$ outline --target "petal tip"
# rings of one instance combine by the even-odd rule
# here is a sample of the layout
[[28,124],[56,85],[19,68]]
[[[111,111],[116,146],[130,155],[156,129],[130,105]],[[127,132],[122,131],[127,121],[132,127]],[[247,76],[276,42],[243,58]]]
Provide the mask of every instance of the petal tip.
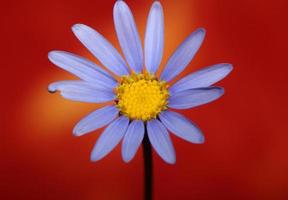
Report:
[[224,95],[225,91],[226,90],[222,87],[214,86],[210,88],[213,89],[216,94],[217,92],[217,98],[215,100],[220,98],[220,97]]
[[53,50],[49,52],[48,53],[48,58],[53,64],[54,62],[52,61],[57,60],[58,60],[59,56],[61,56],[64,52],[65,54],[65,51],[57,50]]
[[102,159],[104,156],[101,155],[101,154],[93,152],[95,151],[93,150],[90,156],[90,161],[92,162],[96,162]]
[[82,33],[82,31],[86,31],[84,30],[89,31],[91,29],[93,29],[88,26],[87,25],[78,23],[79,24],[74,24],[71,28],[73,33],[77,36],[77,35]]
[[175,157],[168,160],[165,160],[165,162],[172,165],[176,164],[176,158]]
[[48,85],[48,91],[49,93],[53,93],[57,92],[57,88],[54,83],[52,83]]
[[196,34],[197,33],[205,35],[206,33],[206,29],[204,28],[199,28],[196,30]]
[[127,6],[127,4],[122,0],[117,0],[114,5],[114,8],[122,6]]
[[48,59],[51,61],[55,55],[58,51],[54,50],[53,50],[49,52],[48,53]]
[[221,87],[218,87],[220,96],[221,96],[225,93],[225,89]]
[[99,158],[92,155],[90,157],[90,161],[92,162],[96,162],[101,159],[99,159]]
[[228,75],[233,69],[233,65],[229,63],[219,63],[221,64],[217,64],[216,63],[215,68],[217,68],[225,70],[226,75]]
[[162,5],[161,5],[160,1],[154,1],[152,6],[155,8],[162,9]]
[[128,157],[127,157],[123,157],[123,161],[126,163],[128,163],[133,159]]
[[193,144],[201,144],[205,143],[205,139],[204,136],[202,136],[198,138],[193,138],[187,139],[187,141]]
[[48,85],[48,89],[47,87],[49,93],[51,93],[52,94],[57,92],[57,90],[53,88],[50,88]]
[[205,139],[204,135],[201,135],[201,138],[200,136],[197,142],[195,143],[200,144],[201,144],[205,143]]
[[234,68],[232,64],[228,63],[227,64],[228,73],[230,73]]
[[74,136],[79,137],[83,135],[83,134],[78,128],[74,128],[72,132],[72,133]]
[[200,39],[198,40],[202,42],[200,43],[202,43],[206,35],[206,29],[204,28],[198,28],[191,34],[200,38],[197,39]]
[[79,24],[81,23],[78,24],[74,24],[71,28],[73,32],[78,31],[83,27],[83,24]]

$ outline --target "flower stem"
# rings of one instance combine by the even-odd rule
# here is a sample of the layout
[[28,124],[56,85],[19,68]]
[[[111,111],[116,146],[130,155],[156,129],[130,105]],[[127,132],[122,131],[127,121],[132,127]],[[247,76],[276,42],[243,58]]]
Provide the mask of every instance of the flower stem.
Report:
[[147,200],[152,200],[152,186],[153,180],[152,161],[152,150],[150,142],[148,136],[147,131],[145,131],[144,138],[142,143],[143,147],[144,168],[144,199]]

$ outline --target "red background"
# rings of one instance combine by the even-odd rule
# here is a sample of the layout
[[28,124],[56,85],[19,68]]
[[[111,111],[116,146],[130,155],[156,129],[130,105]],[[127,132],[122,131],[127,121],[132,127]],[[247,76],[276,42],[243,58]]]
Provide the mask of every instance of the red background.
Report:
[[[165,17],[165,55],[164,62],[182,40],[197,27],[206,27],[207,35],[204,44],[197,55],[184,74],[215,63],[225,62],[234,63],[234,72],[218,84],[226,88],[226,94],[217,102],[183,112],[203,129],[206,137],[206,143],[202,145],[194,145],[172,136],[177,155],[176,165],[167,165],[154,153],[155,199],[184,199],[204,200],[217,199],[280,200],[288,199],[287,122],[287,52],[288,18],[287,11],[288,3],[284,0],[244,0],[240,1],[222,0],[177,0],[164,0],[163,4]],[[97,107],[97,105],[71,102],[62,98],[58,94],[52,95],[47,92],[47,85],[53,81],[68,79],[74,77],[52,65],[47,58],[47,52],[54,49],[67,50],[91,58],[88,52],[73,35],[70,28],[74,23],[82,23],[92,26],[104,35],[118,47],[113,25],[112,16],[113,0],[105,1],[88,0],[74,1],[69,0],[58,1],[54,0],[44,1],[30,0],[26,1],[9,1],[1,2],[0,14],[1,30],[1,55],[0,154],[0,199],[47,199],[100,200],[129,199],[141,199],[143,194],[142,187],[142,150],[138,151],[135,159],[127,165],[121,159],[119,146],[108,156],[96,163],[89,162],[90,152],[100,132],[89,134],[79,138],[72,136],[71,132],[74,125],[84,116]],[[142,39],[144,35],[147,14],[152,1],[132,1],[127,1],[134,13]]]

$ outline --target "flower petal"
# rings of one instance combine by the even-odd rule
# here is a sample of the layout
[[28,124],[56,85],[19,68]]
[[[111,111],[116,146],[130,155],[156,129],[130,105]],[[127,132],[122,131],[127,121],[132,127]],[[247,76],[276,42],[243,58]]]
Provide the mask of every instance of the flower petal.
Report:
[[85,117],[80,121],[77,124],[74,128],[73,130],[73,134],[76,136],[81,136],[85,134],[95,130],[103,127],[108,124],[112,121],[118,116],[119,110],[113,105],[109,106],[106,106],[95,111],[91,113]]
[[162,6],[161,6],[160,2],[156,1],[155,1],[152,6],[149,13],[145,37],[145,64],[148,72],[152,73],[156,73],[157,70],[161,62],[162,56],[163,56],[164,40],[164,22]]
[[111,88],[115,87],[117,85],[117,81],[107,72],[92,62],[84,58],[74,54],[68,52],[60,51],[51,51],[48,55],[49,60],[56,65],[61,68],[77,76],[83,80],[100,84],[106,87]]
[[72,31],[73,31],[75,35],[88,50],[105,66],[114,73],[120,76],[129,74],[129,70],[126,65],[124,60],[118,52],[112,45],[112,44],[105,39],[102,35],[93,29],[85,25],[81,24],[77,24],[72,27]]
[[130,9],[124,1],[118,0],[120,1],[116,1],[114,8],[114,22],[116,31],[120,45],[128,63],[133,70],[137,73],[139,73],[142,71],[143,63],[143,53],[140,39],[134,19]]
[[171,111],[165,111],[159,114],[159,116],[161,121],[165,126],[166,128],[177,136],[192,143],[197,143],[199,144],[204,142],[204,137],[200,129],[194,124],[189,120],[182,115],[178,113]]
[[59,82],[55,82],[49,85],[48,89],[50,92],[54,92],[58,90],[62,93],[61,94],[64,98],[76,101],[92,103],[100,103],[114,100],[115,99],[115,95],[112,90],[113,89],[109,89],[99,88],[95,83],[80,81],[61,81]]
[[200,47],[204,39],[205,35],[205,31],[203,28],[199,28],[190,35],[177,49],[174,53],[169,59],[160,77],[162,80],[169,81],[176,77],[177,75],[183,71],[193,58]]
[[91,155],[91,161],[97,161],[101,159],[111,152],[114,148],[120,141],[123,137],[127,129],[129,123],[129,119],[124,116],[121,116],[111,123],[104,131],[100,136],[96,143],[96,144],[93,149]]
[[168,163],[173,164],[177,161],[176,160],[175,151],[171,140],[169,134],[167,130],[161,122],[156,119],[150,121],[148,121],[147,124],[148,137],[153,147],[161,158]]
[[169,99],[168,102],[169,102],[168,107],[178,109],[184,109],[191,108],[208,103],[213,101],[217,99],[224,94],[224,89],[219,87],[210,87],[208,88],[201,88],[188,90],[173,94]]
[[190,89],[208,87],[221,80],[225,77],[231,72],[233,68],[231,64],[223,63],[221,64],[217,64],[200,70],[188,75],[177,82],[172,86],[169,88],[170,94]]
[[144,135],[144,125],[142,121],[135,120],[131,122],[126,133],[125,134],[122,145],[122,155],[123,159],[125,162],[129,162],[135,155],[143,139]]
[[68,88],[81,86],[85,86],[94,88],[98,90],[110,91],[114,89],[112,88],[108,88],[105,86],[104,85],[93,82],[87,82],[80,80],[69,80],[65,81],[60,81],[54,82],[50,84],[49,83],[48,90],[49,92],[53,93],[57,91],[62,91]]

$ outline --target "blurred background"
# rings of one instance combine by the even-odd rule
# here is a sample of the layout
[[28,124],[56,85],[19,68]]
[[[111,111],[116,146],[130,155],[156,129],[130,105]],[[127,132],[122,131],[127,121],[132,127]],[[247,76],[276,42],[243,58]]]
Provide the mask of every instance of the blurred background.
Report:
[[[281,200],[288,199],[288,162],[287,158],[288,144],[287,116],[288,112],[287,77],[288,70],[287,61],[288,30],[287,25],[288,16],[287,11],[288,3],[284,0],[244,0],[240,1],[222,0],[166,0],[161,2],[164,8],[165,22],[165,54],[162,66],[178,45],[197,27],[204,27],[207,31],[205,42],[193,61],[181,76],[206,66],[217,63],[228,62],[234,64],[234,71],[217,85],[225,87],[226,93],[219,101],[183,112],[204,131],[207,143],[200,145],[194,145],[172,136],[177,155],[176,165],[165,164],[154,152],[154,194],[155,200],[191,199],[196,200],[224,199],[243,200]],[[139,150],[134,160],[126,165],[121,158],[120,145],[104,159],[93,164],[89,160],[91,150],[101,131],[97,131],[79,138],[72,136],[72,127],[85,115],[96,109],[99,105],[72,102],[61,98],[59,94],[48,94],[47,85],[54,81],[76,78],[50,63],[47,58],[47,53],[54,49],[70,51],[92,59],[98,63],[73,35],[70,27],[76,23],[83,23],[93,27],[105,36],[119,49],[112,19],[113,0],[100,1],[96,0],[33,0],[21,1],[1,1],[0,15],[1,29],[1,43],[0,56],[1,60],[0,137],[0,199],[59,200],[57,199],[86,200],[98,199],[102,200],[141,199],[143,195],[143,172],[142,149]],[[135,16],[141,37],[144,38],[146,19],[152,1],[126,0]]]

